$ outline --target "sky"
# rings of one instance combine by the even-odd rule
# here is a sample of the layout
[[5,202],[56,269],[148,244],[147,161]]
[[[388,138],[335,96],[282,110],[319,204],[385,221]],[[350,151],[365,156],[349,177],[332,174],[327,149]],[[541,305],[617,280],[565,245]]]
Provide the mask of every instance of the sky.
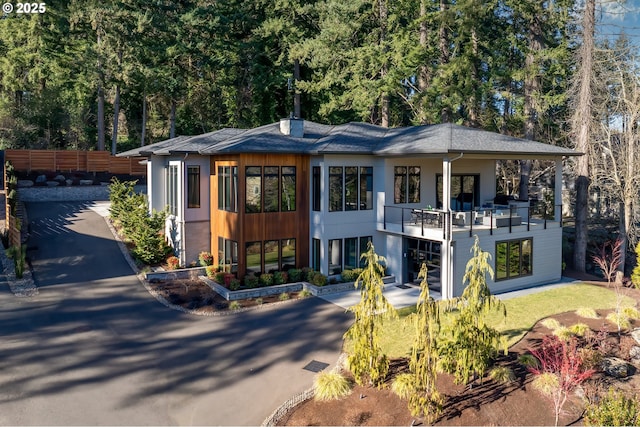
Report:
[[640,0],[596,0],[596,8],[597,30],[601,37],[612,38],[616,38],[623,31],[635,44],[640,44]]

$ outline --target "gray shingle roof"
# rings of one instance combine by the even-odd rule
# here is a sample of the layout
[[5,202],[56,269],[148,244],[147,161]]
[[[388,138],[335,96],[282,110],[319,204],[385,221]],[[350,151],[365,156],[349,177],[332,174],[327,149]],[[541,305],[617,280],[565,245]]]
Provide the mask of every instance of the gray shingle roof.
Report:
[[353,154],[364,154],[384,156],[393,155],[442,155],[460,153],[533,156],[573,156],[582,154],[573,150],[478,129],[470,128],[449,123],[445,124],[405,127],[401,128],[387,128],[365,123],[350,123],[334,126],[304,121],[304,136],[300,138],[282,135],[279,122],[247,130],[227,128],[201,135],[175,138],[119,154],[118,156],[147,156],[151,154],[164,155],[183,153],[216,154],[247,153],[252,152],[259,153],[326,154],[336,153]]

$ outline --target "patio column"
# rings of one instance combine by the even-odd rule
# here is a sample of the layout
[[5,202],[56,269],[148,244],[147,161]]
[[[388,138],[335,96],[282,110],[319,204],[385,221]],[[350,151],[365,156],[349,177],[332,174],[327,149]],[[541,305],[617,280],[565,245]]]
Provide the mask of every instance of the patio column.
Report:
[[563,170],[562,159],[557,159],[555,162],[555,177],[554,200],[554,221],[561,221],[562,215],[562,206],[561,208],[562,200],[562,190],[563,176],[562,172]]
[[444,300],[453,298],[453,262],[451,238],[452,238],[451,229],[451,161],[448,157],[444,157],[442,162],[443,172],[443,191],[442,198],[443,204],[442,208],[444,212],[448,213],[443,224],[445,231],[444,238],[441,249],[441,293]]

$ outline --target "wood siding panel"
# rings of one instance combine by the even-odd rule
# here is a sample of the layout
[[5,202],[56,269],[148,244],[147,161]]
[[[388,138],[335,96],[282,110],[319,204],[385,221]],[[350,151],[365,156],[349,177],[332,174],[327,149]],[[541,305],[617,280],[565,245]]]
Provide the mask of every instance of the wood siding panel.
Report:
[[98,172],[107,172],[117,174],[146,175],[146,165],[140,163],[140,158],[122,158],[110,156],[109,152],[61,150],[16,150],[10,149],[5,151],[5,160],[10,161],[16,170],[29,172],[34,171],[75,171]]
[[[217,249],[218,237],[223,237],[238,242],[239,261],[238,266],[239,278],[244,275],[245,268],[244,253],[247,242],[296,238],[296,264],[300,267],[307,266],[309,258],[309,184],[309,157],[304,155],[290,155],[249,153],[235,156],[211,157],[211,230],[212,251],[217,263]],[[255,213],[245,213],[245,166],[296,166],[296,211],[290,212]],[[238,165],[238,212],[234,213],[218,210],[217,166]]]

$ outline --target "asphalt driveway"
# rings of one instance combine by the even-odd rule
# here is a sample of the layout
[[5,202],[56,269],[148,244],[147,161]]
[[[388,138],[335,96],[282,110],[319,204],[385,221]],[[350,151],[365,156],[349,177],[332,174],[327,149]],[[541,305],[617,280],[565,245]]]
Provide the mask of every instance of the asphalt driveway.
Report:
[[102,217],[92,210],[90,203],[31,203],[27,204],[32,234],[29,244],[39,296],[27,299],[14,298],[5,283],[0,283],[0,425],[257,425],[286,399],[310,386],[314,374],[302,368],[312,360],[334,364],[339,354],[343,335],[351,319],[343,309],[317,298],[313,298],[240,314],[218,317],[199,317],[170,310],[151,297],[133,274],[120,252]]

